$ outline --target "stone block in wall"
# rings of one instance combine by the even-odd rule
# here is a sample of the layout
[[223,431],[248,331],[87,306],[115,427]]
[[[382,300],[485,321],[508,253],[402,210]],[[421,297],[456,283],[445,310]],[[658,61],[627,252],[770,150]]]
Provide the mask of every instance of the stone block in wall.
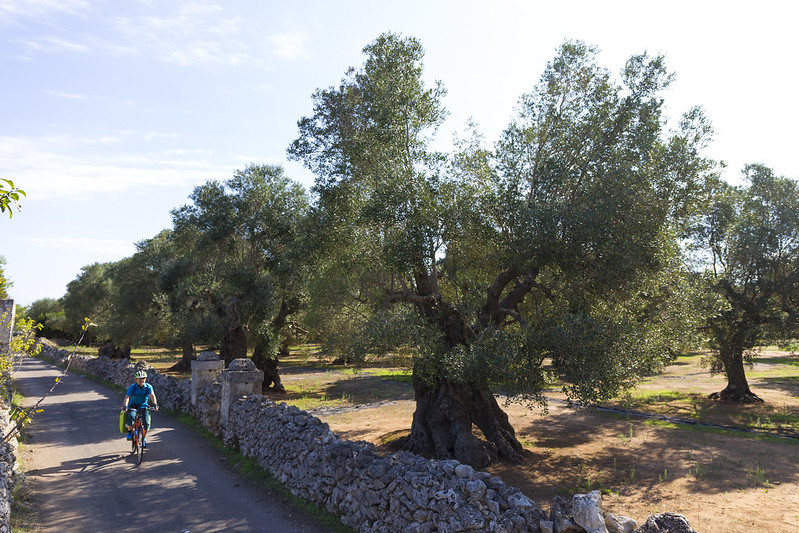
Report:
[[191,368],[192,372],[191,383],[191,405],[196,407],[198,401],[198,397],[203,388],[209,385],[219,378],[224,368],[224,361],[220,360],[218,355],[211,351],[204,351],[199,354],[196,359],[191,361]]
[[228,369],[222,371],[222,388],[220,420],[220,424],[223,428],[227,425],[231,406],[239,399],[245,396],[256,395],[261,395],[264,375],[263,371],[257,369],[252,361],[248,359],[235,359],[230,364]]

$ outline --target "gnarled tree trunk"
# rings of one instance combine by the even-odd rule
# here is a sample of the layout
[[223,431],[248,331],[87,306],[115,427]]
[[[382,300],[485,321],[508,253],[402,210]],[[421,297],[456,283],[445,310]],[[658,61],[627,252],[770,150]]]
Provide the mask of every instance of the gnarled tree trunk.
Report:
[[[422,455],[434,456],[440,459],[454,459],[477,468],[485,467],[500,458],[516,462],[522,459],[522,447],[515,436],[515,432],[491,391],[470,385],[458,384],[446,379],[437,380],[435,386],[430,386],[414,374],[416,406],[410,434],[402,444],[404,448]],[[473,426],[478,426],[487,440],[483,440],[472,434]]]
[[279,362],[277,357],[268,357],[262,345],[258,344],[254,349],[252,360],[258,369],[262,370],[264,374],[263,389],[271,387],[278,392],[286,392],[281,382],[278,367]]
[[[440,459],[454,459],[477,468],[482,468],[501,458],[515,462],[522,460],[522,447],[518,440],[505,412],[500,408],[493,394],[489,389],[467,383],[458,383],[443,376],[425,380],[414,372],[413,383],[415,392],[416,406],[410,434],[400,443],[404,448],[422,455],[432,455]],[[417,302],[420,312],[438,327],[444,336],[446,350],[471,343],[473,335],[458,310],[439,299],[434,276],[416,275],[417,289],[422,296]],[[477,426],[483,433],[485,440],[473,435],[473,426]]]
[[245,329],[239,324],[227,328],[220,347],[220,356],[225,362],[227,367],[234,359],[241,358],[246,358],[247,354],[247,335]]
[[732,308],[712,320],[709,325],[718,346],[718,357],[728,381],[727,386],[721,391],[711,394],[709,398],[723,401],[739,403],[754,403],[764,401],[750,391],[744,368],[744,354],[755,345],[757,338],[757,329],[764,322],[753,300],[736,291],[728,280],[723,280],[718,284],[728,301],[732,304]]
[[193,344],[190,342],[184,342],[182,346],[182,357],[180,361],[179,361],[169,368],[169,370],[174,371],[187,371],[191,369],[191,362],[195,356],[195,352]]
[[98,355],[104,355],[111,359],[122,359],[129,358],[131,353],[131,346],[126,345],[116,346],[113,342],[109,341],[98,348]]
[[738,343],[733,343],[721,346],[720,355],[728,383],[726,387],[721,391],[710,394],[710,398],[728,402],[743,403],[753,403],[762,402],[763,400],[751,391],[745,374],[743,358],[744,350],[743,346]]

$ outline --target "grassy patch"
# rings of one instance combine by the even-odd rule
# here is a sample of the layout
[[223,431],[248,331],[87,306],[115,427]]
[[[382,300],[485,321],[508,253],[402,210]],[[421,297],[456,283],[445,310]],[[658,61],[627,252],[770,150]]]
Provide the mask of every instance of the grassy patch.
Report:
[[[30,481],[19,476],[12,490],[10,525],[12,531],[19,533],[35,532],[39,530],[41,525],[40,521],[38,504]],[[25,454],[22,453],[25,447],[25,433],[23,428],[22,434],[18,436],[19,449],[17,455],[18,466],[22,472],[26,471],[24,460]],[[12,383],[13,390],[12,397],[12,407],[20,407],[25,397],[16,390],[16,386]]]
[[688,424],[679,424],[662,420],[647,419],[640,422],[644,424],[674,430],[684,430],[701,433],[733,436],[743,438],[773,442],[779,442],[784,443],[785,439],[776,435],[772,435],[761,433],[755,433],[734,429]]
[[768,364],[777,365],[782,365],[795,366],[799,367],[799,356],[791,356],[789,357],[760,357],[756,359],[756,363]]
[[696,392],[668,390],[664,389],[653,390],[639,389],[634,391],[620,403],[625,408],[648,412],[667,416],[698,420],[702,419],[705,409],[712,406],[705,396]]
[[697,365],[702,363],[702,359],[706,356],[701,353],[692,353],[678,356],[671,364],[674,365]]
[[37,501],[35,492],[32,487],[30,481],[27,480],[17,481],[12,491],[12,497],[10,523],[11,531],[18,533],[26,533],[39,531],[42,524],[39,514],[39,506]]
[[675,401],[690,401],[696,398],[697,395],[680,391],[662,389],[660,390],[635,390],[630,397],[629,402],[631,406],[639,406],[657,404]]
[[406,369],[386,368],[366,368],[361,370],[350,369],[346,369],[342,371],[344,374],[361,375],[367,375],[386,380],[396,381],[408,383],[412,383],[412,375],[411,371]]
[[308,343],[306,344],[295,345],[289,347],[289,356],[280,358],[281,364],[288,364],[299,365],[297,364],[307,365],[312,359],[318,362],[321,362],[327,359],[327,354],[321,350],[321,344]]
[[340,398],[329,398],[323,394],[317,397],[308,395],[306,394],[299,397],[295,397],[287,399],[286,402],[297,407],[302,410],[309,410],[324,407],[344,407],[352,405],[350,398],[343,394]]

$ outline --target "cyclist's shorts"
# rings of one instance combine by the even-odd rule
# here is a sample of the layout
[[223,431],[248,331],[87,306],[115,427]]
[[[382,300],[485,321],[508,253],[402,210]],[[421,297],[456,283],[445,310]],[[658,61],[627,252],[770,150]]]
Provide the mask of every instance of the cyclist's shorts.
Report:
[[[149,430],[150,426],[151,418],[149,411],[145,411],[143,418],[143,425],[146,430]],[[128,411],[127,424],[132,426],[134,424],[135,420],[136,413],[132,411]],[[139,410],[139,407],[137,406],[129,406],[133,409]]]

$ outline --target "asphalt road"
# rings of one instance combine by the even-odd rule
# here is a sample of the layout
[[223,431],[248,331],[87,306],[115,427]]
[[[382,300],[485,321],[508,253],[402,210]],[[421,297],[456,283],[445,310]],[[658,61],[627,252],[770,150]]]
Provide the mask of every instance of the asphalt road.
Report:
[[[21,454],[40,507],[44,532],[110,532],[143,531],[187,533],[223,532],[324,532],[325,528],[292,507],[279,496],[270,494],[237,475],[219,452],[194,431],[161,412],[152,414],[153,422],[142,464],[137,466],[128,443],[117,427],[123,393],[103,386],[75,374],[68,374],[40,406],[44,409],[25,430],[25,442]],[[38,359],[26,358],[14,378],[30,406],[50,388],[61,370]]]

